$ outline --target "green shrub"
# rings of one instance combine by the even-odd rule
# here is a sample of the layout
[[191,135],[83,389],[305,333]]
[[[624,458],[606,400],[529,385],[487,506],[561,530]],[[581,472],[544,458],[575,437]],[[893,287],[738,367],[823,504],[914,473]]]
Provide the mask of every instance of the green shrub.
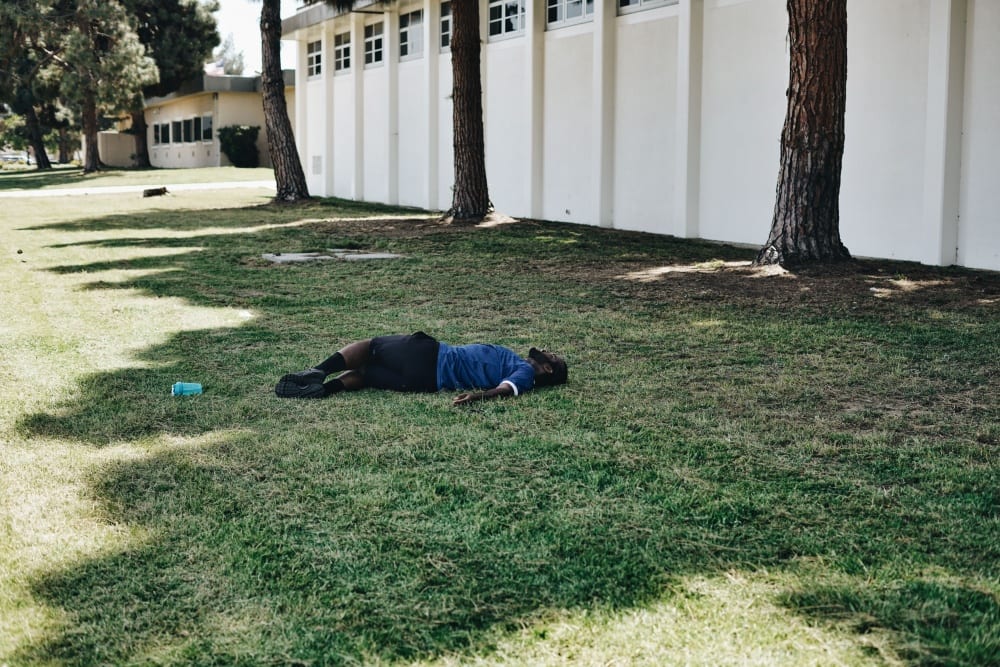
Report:
[[260,128],[259,126],[231,125],[219,129],[220,148],[234,166],[245,168],[254,168],[259,166],[259,156],[256,143]]

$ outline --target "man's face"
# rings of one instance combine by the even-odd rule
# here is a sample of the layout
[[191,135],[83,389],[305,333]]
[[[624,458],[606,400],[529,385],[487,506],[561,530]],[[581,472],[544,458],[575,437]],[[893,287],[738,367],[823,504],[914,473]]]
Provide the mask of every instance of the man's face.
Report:
[[558,356],[544,349],[540,350],[532,346],[529,351],[529,358],[535,361],[541,366],[547,366],[551,367],[554,363],[561,361]]

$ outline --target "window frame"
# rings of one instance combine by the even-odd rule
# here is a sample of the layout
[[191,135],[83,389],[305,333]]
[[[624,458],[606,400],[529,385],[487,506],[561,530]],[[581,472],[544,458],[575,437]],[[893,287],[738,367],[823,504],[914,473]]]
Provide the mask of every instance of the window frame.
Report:
[[[679,0],[618,0],[616,2],[618,14],[622,15],[678,4]],[[621,5],[623,1],[629,1],[631,4],[625,6]]]
[[[546,14],[546,29],[554,29],[593,21],[595,9],[595,0],[547,0],[545,8]],[[579,16],[567,17],[567,10],[570,4],[574,4],[578,2],[580,3],[581,13]],[[551,19],[551,14],[554,8],[558,11],[560,17],[554,20]]]
[[306,47],[306,62],[307,76],[310,78],[315,78],[322,75],[322,39],[307,42]]
[[366,68],[379,66],[383,64],[384,60],[384,21],[379,21],[364,26],[364,65]]
[[[523,36],[526,22],[525,0],[489,0],[487,7],[487,41],[491,42]],[[507,24],[516,19],[517,27],[507,30]],[[516,5],[517,11],[513,14],[506,13],[511,5]],[[499,10],[500,14],[498,19],[493,18],[494,9]],[[494,25],[499,26],[499,32],[494,32]]]
[[399,16],[399,46],[400,60],[410,60],[422,58],[424,50],[423,30],[424,24],[423,9],[417,9]]
[[441,4],[441,14],[439,30],[439,48],[441,52],[450,52],[452,27],[451,8],[451,0],[444,0]]
[[349,30],[344,32],[339,33],[334,36],[334,73],[349,71],[351,68],[351,33]]

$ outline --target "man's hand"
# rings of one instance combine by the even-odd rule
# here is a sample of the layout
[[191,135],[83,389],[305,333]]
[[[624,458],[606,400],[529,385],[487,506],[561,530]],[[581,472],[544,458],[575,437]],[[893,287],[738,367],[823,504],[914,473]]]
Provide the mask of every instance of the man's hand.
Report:
[[483,400],[484,397],[481,392],[469,392],[467,393],[463,393],[457,396],[453,400],[453,406],[456,406],[468,404],[478,400]]
[[465,405],[473,402],[491,399],[496,397],[514,395],[514,388],[505,382],[494,388],[481,392],[469,392],[460,394],[453,399],[453,406]]

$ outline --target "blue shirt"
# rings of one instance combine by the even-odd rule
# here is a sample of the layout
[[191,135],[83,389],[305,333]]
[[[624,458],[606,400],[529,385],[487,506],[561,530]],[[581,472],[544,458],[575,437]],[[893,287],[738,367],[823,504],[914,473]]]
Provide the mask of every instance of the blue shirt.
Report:
[[510,349],[501,346],[489,344],[475,344],[455,346],[440,342],[437,363],[437,375],[438,389],[456,390],[491,389],[505,383],[512,387],[516,396],[533,388],[534,382],[534,368]]

